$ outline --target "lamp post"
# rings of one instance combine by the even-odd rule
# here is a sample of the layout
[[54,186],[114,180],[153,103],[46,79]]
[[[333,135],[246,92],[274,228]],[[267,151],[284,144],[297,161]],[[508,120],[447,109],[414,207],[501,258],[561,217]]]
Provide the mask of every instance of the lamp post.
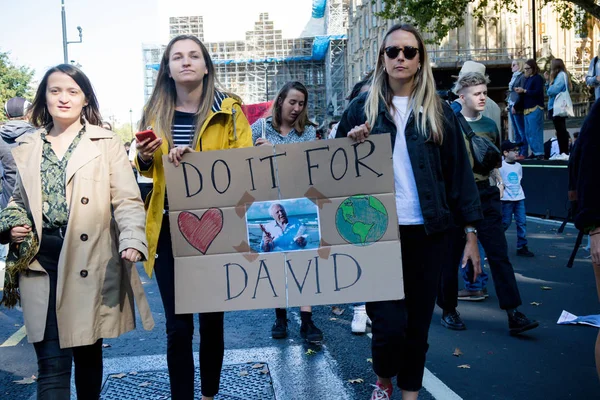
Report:
[[131,138],[133,141],[133,131],[132,114],[132,110],[131,107],[129,111],[130,115],[130,128]]
[[61,0],[61,10],[62,24],[63,46],[64,64],[68,64],[68,44],[73,43],[82,43],[82,29],[80,26],[76,26],[79,32],[79,41],[67,41],[66,20],[66,14],[64,0]]

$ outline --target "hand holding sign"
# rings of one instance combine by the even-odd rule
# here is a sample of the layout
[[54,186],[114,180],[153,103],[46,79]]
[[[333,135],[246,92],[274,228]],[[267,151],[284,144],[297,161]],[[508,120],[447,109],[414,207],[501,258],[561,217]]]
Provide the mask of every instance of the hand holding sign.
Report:
[[194,152],[194,151],[191,147],[187,146],[178,146],[171,149],[168,154],[169,162],[173,163],[177,168],[178,166],[181,161],[184,154]]
[[371,128],[367,120],[365,123],[359,126],[356,126],[348,132],[347,136],[357,142],[363,143],[369,135],[370,133]]

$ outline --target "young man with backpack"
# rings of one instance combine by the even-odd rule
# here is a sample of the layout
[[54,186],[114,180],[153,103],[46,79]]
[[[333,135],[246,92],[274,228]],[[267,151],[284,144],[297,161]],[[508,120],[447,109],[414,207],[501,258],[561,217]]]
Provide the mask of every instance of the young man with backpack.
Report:
[[[479,193],[484,219],[476,224],[476,234],[486,253],[500,305],[507,313],[510,334],[515,335],[537,327],[539,323],[528,318],[516,309],[522,304],[513,269],[508,257],[508,250],[502,222],[502,215],[500,199],[504,187],[497,169],[501,164],[499,132],[494,121],[482,115],[486,103],[488,78],[476,71],[462,75],[456,82],[454,91],[459,97],[453,107],[463,129],[463,134]],[[447,266],[443,268],[441,289],[438,298],[438,304],[443,310],[442,325],[450,329],[459,330],[465,329],[465,325],[456,309],[458,299],[456,270],[461,258],[460,247],[465,245],[463,240],[457,240]],[[465,281],[470,284],[472,274],[466,265],[461,269]],[[468,295],[484,296],[483,287],[479,288],[475,287]],[[490,175],[496,175],[497,185],[490,185]]]

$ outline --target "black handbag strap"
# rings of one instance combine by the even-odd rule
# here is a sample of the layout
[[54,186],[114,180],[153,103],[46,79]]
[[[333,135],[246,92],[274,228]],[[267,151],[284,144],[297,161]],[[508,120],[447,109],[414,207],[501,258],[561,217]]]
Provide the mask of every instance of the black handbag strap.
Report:
[[471,127],[466,120],[462,113],[457,113],[455,114],[461,126],[463,134],[470,140],[475,136],[475,134]]

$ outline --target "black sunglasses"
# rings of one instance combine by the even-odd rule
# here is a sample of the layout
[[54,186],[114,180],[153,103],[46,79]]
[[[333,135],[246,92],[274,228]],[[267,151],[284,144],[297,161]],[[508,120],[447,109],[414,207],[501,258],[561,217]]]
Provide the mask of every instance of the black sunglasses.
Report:
[[404,56],[407,60],[412,60],[417,54],[419,50],[415,47],[411,46],[399,47],[393,46],[389,46],[384,49],[385,54],[390,58],[395,59],[399,54],[401,50],[403,52]]

